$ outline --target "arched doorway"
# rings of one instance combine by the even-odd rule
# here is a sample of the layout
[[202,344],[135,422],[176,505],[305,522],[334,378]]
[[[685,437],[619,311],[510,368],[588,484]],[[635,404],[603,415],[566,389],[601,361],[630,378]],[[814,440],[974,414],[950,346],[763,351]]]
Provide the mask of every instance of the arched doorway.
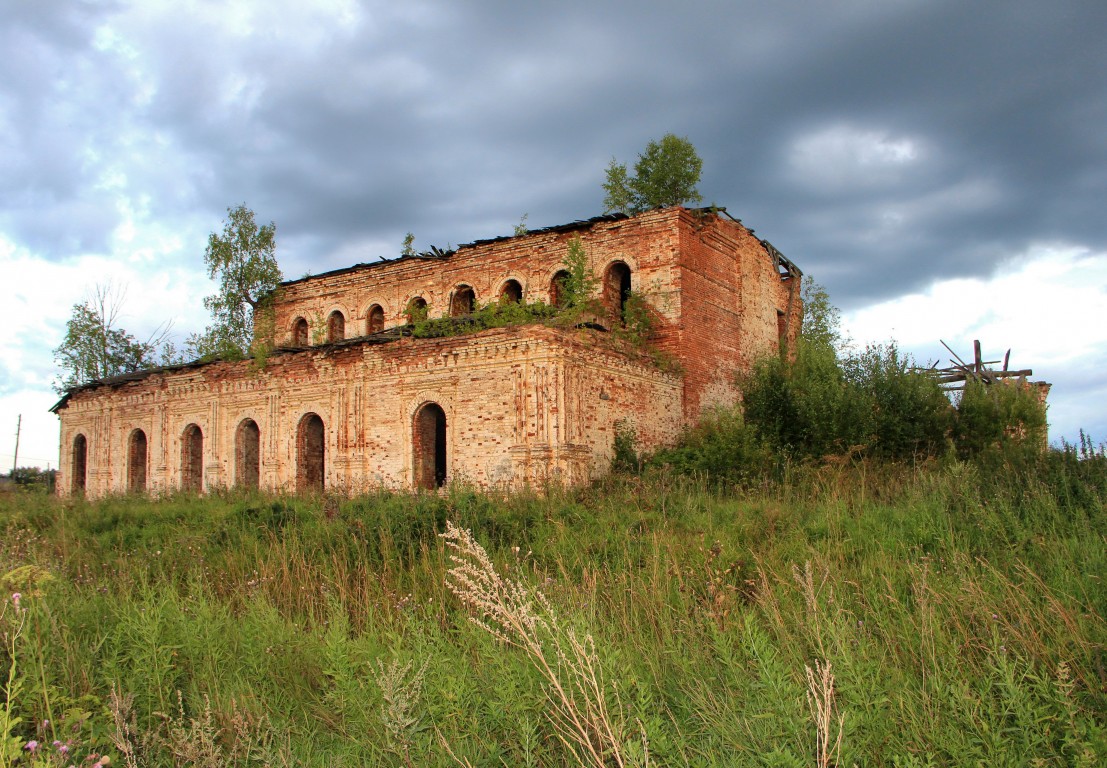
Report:
[[623,319],[625,306],[631,291],[631,271],[628,265],[620,260],[611,264],[605,272],[603,288],[603,298],[605,306],[614,323],[621,323]]
[[302,491],[323,491],[325,486],[325,431],[322,419],[316,413],[308,413],[301,419],[298,430],[297,443],[297,490]]
[[74,439],[73,445],[71,471],[72,476],[71,489],[73,493],[83,494],[86,490],[87,480],[87,438],[82,434],[78,434]]
[[455,290],[450,305],[450,317],[458,317],[471,314],[475,308],[475,292],[469,285],[458,285]]
[[550,288],[550,302],[551,306],[558,308],[564,307],[568,299],[567,293],[565,287],[570,277],[570,273],[566,270],[560,270],[552,277]]
[[500,297],[501,302],[506,303],[521,303],[523,296],[523,292],[521,284],[517,280],[511,279],[506,282],[501,290]]
[[259,488],[260,468],[260,431],[256,422],[252,419],[244,419],[239,425],[236,431],[235,444],[235,481],[237,485],[247,488],[254,489]]
[[189,424],[183,432],[181,442],[181,487],[183,491],[200,492],[203,486],[203,437],[202,432],[196,424]]
[[384,330],[384,313],[383,308],[379,305],[373,305],[370,309],[367,316],[367,333],[371,334],[380,332]]
[[434,490],[445,485],[447,474],[446,466],[447,462],[447,422],[444,410],[437,403],[429,402],[421,406],[416,413],[413,422],[413,463],[415,486],[422,489]]
[[304,317],[299,317],[294,321],[292,331],[292,345],[298,347],[304,347],[308,346],[309,340],[309,330],[307,321]]
[[147,483],[147,437],[142,429],[134,429],[130,435],[128,443],[128,452],[127,489],[132,492],[145,492]]
[[426,300],[420,296],[415,296],[408,304],[405,313],[409,324],[414,324],[426,320],[428,316],[428,306]]
[[329,343],[333,343],[345,340],[345,318],[341,311],[335,310],[330,315],[328,319],[327,334],[327,339]]

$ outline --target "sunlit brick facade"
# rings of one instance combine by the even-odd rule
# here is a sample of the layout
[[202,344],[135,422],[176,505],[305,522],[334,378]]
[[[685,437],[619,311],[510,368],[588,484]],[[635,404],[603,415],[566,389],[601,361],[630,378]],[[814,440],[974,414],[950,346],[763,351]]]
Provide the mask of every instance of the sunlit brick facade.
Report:
[[[54,407],[61,420],[59,492],[98,495],[130,491],[198,490],[239,484],[277,490],[355,491],[371,488],[433,488],[459,480],[487,489],[583,482],[609,469],[617,424],[633,433],[638,446],[647,450],[670,443],[707,408],[739,398],[735,375],[795,337],[800,319],[799,270],[723,211],[666,208],[631,217],[611,216],[465,245],[453,251],[364,264],[282,284],[275,306],[276,349],[260,369],[252,361],[194,364],[127,375],[73,389]],[[579,236],[598,284],[597,297],[604,307],[587,327],[531,324],[435,339],[399,335],[412,306],[423,305],[429,317],[460,315],[495,300],[557,303],[557,285],[571,239]],[[644,349],[614,335],[628,290],[642,296],[655,320],[656,335]]]

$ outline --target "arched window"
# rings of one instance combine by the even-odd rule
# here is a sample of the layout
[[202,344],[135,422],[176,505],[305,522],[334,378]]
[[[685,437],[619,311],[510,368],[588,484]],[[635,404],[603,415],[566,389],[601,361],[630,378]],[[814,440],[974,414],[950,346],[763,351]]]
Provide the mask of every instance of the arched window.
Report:
[[131,432],[128,443],[128,463],[127,476],[128,480],[127,487],[130,492],[145,492],[147,484],[147,437],[142,429],[136,429]]
[[309,343],[309,334],[308,323],[306,319],[302,317],[298,317],[293,323],[292,330],[292,345],[295,347],[306,347]]
[[523,292],[521,284],[517,280],[511,279],[506,282],[501,289],[500,298],[501,302],[506,303],[520,303],[523,298]]
[[415,488],[433,490],[445,486],[447,474],[446,466],[447,426],[445,413],[439,405],[430,401],[422,405],[416,413],[413,422],[413,463]]
[[84,493],[87,483],[87,438],[82,434],[78,434],[74,439],[73,443],[71,472],[72,476],[71,491],[79,494]]
[[550,302],[551,306],[560,308],[565,306],[568,298],[566,294],[565,286],[570,278],[570,273],[566,270],[560,270],[552,277],[550,289]]
[[622,323],[625,306],[631,291],[631,271],[627,264],[621,261],[615,261],[605,271],[603,286],[603,300],[609,314],[615,323]]
[[235,444],[235,481],[238,485],[246,488],[255,489],[259,487],[260,469],[260,431],[256,422],[250,418],[242,420],[236,431]]
[[322,419],[315,412],[304,415],[299,424],[297,439],[297,490],[323,492],[325,485],[325,431]]
[[194,492],[201,492],[203,483],[203,437],[201,429],[195,424],[189,424],[183,432],[181,442],[181,486],[182,490]]
[[458,317],[471,314],[475,308],[475,292],[469,285],[458,285],[455,290],[450,305],[450,317]]
[[406,316],[409,324],[414,324],[422,321],[426,319],[428,315],[428,309],[426,300],[420,296],[416,296],[410,300],[405,311]]
[[332,343],[344,340],[345,336],[345,318],[341,311],[335,310],[330,315],[328,319],[327,330],[327,339],[328,343]]
[[379,305],[373,305],[369,310],[367,316],[367,333],[372,334],[380,332],[384,330],[384,309]]

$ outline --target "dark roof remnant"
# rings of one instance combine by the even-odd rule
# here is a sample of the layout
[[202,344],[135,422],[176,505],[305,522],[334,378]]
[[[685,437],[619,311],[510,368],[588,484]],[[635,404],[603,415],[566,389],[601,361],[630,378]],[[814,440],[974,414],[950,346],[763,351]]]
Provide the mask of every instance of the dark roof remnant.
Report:
[[538,234],[570,232],[590,229],[598,224],[628,219],[629,215],[616,213],[593,217],[585,220],[579,220],[564,224],[529,230],[519,235],[514,234],[479,240],[459,245],[454,249],[443,250],[432,246],[431,250],[417,254],[391,258],[383,257],[376,261],[361,263],[281,283],[282,287],[327,277],[331,277],[367,269],[377,268],[406,261],[423,260],[448,260],[461,250]]

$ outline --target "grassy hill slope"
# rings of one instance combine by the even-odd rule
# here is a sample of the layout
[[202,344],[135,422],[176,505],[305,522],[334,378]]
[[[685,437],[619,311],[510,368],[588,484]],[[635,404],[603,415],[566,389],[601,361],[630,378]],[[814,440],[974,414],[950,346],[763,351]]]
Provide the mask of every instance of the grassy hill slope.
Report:
[[[1107,758],[1107,463],[1101,453],[1069,451],[969,461],[948,458],[918,465],[842,460],[785,466],[771,483],[728,485],[664,471],[615,478],[584,491],[495,497],[455,488],[447,495],[296,498],[229,494],[75,501],[25,493],[0,498],[4,709],[0,714],[1,755],[11,764],[66,765],[106,753],[114,765],[400,765],[547,766],[587,764],[729,766],[1101,765]],[[448,522],[473,534],[443,539]]]

